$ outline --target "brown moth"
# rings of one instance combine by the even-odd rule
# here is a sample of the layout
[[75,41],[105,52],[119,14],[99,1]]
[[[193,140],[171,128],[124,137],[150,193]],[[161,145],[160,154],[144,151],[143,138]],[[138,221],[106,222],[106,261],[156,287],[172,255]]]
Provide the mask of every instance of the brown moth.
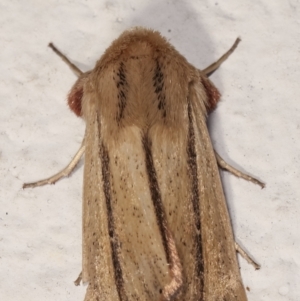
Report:
[[79,76],[68,97],[68,102],[71,109],[86,122],[85,136],[81,147],[70,164],[54,177],[34,183],[24,184],[24,187],[33,187],[55,182],[71,172],[84,153],[85,155],[83,204],[83,254],[82,273],[76,283],[82,281],[88,285],[85,301],[105,300],[110,301],[156,300],[217,301],[247,301],[246,293],[241,279],[236,253],[236,249],[250,262],[249,257],[235,242],[217,165],[236,175],[263,186],[261,182],[240,172],[227,164],[214,152],[206,124],[207,115],[215,108],[221,95],[208,78],[234,50],[238,44],[239,38],[229,51],[215,63],[201,71],[194,67],[167,42],[158,32],[141,28],[134,28],[123,33],[106,51],[91,71],[83,73],[50,43],[50,47],[66,61]]

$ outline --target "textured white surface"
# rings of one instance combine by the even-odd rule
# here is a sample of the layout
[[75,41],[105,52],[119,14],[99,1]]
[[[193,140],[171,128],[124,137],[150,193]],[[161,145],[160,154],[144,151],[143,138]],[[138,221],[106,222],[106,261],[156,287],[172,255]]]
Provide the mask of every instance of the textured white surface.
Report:
[[67,164],[79,147],[84,131],[84,123],[70,112],[66,104],[66,96],[76,78],[68,68],[47,46],[51,40],[75,63],[85,71],[91,69],[102,53],[122,31],[132,26],[141,25],[159,30],[192,63],[202,69],[215,60],[229,48],[238,35],[243,41],[234,54],[211,78],[223,95],[222,101],[209,122],[215,148],[230,163],[257,176],[268,184],[264,190],[227,174],[223,175],[226,196],[229,203],[236,239],[263,266],[258,272],[240,258],[242,274],[245,286],[250,287],[249,300],[300,301],[300,237],[299,233],[300,193],[299,183],[300,175],[299,63],[300,53],[300,8],[298,0],[282,1],[252,0],[204,1],[95,1],[42,1],[0,0],[0,12],[1,69],[0,74],[0,182],[0,300],[65,300],[84,300],[85,287],[74,287],[73,282],[81,270],[81,223],[82,163],[69,179],[65,179],[53,186],[22,190],[22,182],[37,180],[55,173]]

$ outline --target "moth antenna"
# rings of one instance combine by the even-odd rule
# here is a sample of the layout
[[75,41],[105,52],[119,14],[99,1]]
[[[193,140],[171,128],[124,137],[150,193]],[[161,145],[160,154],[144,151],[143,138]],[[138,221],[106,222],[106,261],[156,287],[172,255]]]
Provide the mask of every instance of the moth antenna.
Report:
[[48,45],[61,59],[65,62],[78,77],[83,74],[83,70],[82,72],[75,64],[71,63],[71,61],[62,53],[56,48],[52,42],[51,41]]
[[204,69],[202,70],[202,74],[203,73],[208,77],[214,73],[220,66],[234,51],[237,47],[241,40],[239,36],[235,41],[231,48],[220,58],[215,62]]

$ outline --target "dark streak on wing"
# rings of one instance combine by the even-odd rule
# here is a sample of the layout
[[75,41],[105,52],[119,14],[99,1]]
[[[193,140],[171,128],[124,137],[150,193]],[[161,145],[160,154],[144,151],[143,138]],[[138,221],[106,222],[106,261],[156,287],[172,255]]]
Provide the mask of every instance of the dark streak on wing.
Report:
[[150,192],[153,204],[155,211],[157,221],[161,235],[166,256],[167,262],[170,263],[170,254],[167,242],[167,237],[165,232],[166,226],[166,221],[165,214],[161,197],[161,194],[153,161],[151,149],[151,143],[148,137],[144,136],[142,141],[143,143],[145,155],[146,170],[148,177]]
[[116,80],[116,84],[118,91],[118,113],[116,118],[118,125],[124,115],[124,111],[126,106],[127,99],[128,83],[126,79],[126,75],[125,66],[123,62],[120,62],[120,64],[117,75],[118,77]]
[[195,140],[195,135],[193,125],[193,118],[192,113],[191,104],[189,101],[188,106],[188,117],[189,121],[188,136],[188,144],[187,148],[189,172],[191,180],[191,200],[193,208],[194,214],[194,221],[197,231],[195,240],[196,248],[196,274],[200,282],[199,301],[203,300],[204,286],[204,266],[202,245],[201,226],[200,213],[200,209],[199,204],[200,196],[198,182],[198,176],[196,151]]
[[154,82],[153,85],[155,89],[155,92],[159,101],[158,105],[158,109],[163,112],[162,113],[163,118],[167,117],[166,116],[166,105],[165,94],[163,90],[164,86],[164,76],[160,65],[158,61],[158,59],[156,59],[156,67],[155,69],[153,78],[152,78]]
[[114,217],[111,203],[112,203],[111,195],[110,180],[109,155],[106,148],[101,141],[99,147],[100,151],[100,155],[102,166],[103,188],[104,193],[106,202],[108,222],[108,227],[110,242],[113,266],[114,268],[115,282],[119,297],[119,300],[124,301],[128,301],[125,290],[124,286],[124,282],[122,270],[119,257],[119,248],[120,248],[117,236],[115,232]]

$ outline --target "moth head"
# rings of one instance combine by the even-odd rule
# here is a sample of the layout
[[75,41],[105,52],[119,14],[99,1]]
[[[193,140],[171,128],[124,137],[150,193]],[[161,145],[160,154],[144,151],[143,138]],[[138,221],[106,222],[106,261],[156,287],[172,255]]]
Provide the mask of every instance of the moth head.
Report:
[[90,71],[88,72],[82,73],[71,89],[68,96],[68,104],[71,110],[79,117],[83,117],[82,110],[82,102],[84,91],[84,86],[91,72]]

